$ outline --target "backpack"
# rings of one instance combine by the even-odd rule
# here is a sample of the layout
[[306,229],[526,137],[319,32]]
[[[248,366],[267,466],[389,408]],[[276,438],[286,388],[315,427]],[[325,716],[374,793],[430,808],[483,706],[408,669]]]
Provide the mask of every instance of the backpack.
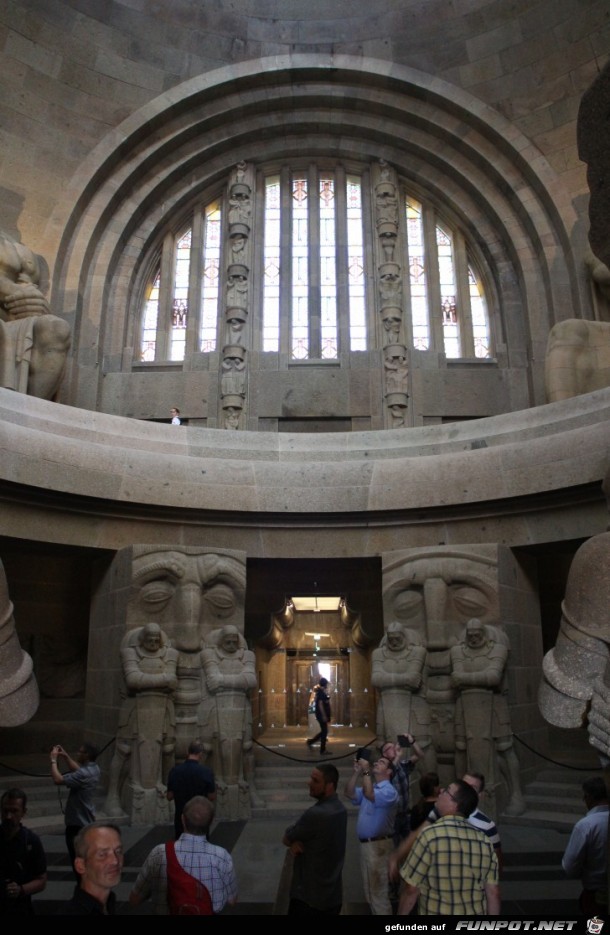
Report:
[[165,844],[167,868],[167,900],[170,915],[213,915],[214,911],[210,894],[206,886],[184,870],[179,863],[175,853],[174,842],[170,841]]

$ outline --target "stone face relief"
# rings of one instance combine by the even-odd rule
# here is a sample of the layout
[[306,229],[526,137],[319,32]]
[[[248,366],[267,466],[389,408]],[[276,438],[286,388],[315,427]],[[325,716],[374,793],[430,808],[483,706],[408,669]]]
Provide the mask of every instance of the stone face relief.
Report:
[[[570,568],[562,608],[560,628],[555,646],[545,656],[543,662],[543,676],[539,689],[538,703],[544,718],[553,725],[566,728],[578,728],[587,723],[590,744],[606,757],[610,757],[610,626],[608,615],[610,603],[610,532],[604,532],[589,539],[577,550]],[[608,502],[610,492],[610,470],[605,477],[604,490]]]
[[40,268],[38,259],[31,250],[0,231],[0,385],[9,389],[47,399],[53,398],[59,388],[71,339],[69,324],[51,313],[48,303],[40,288]]
[[116,736],[115,753],[111,764],[109,790],[105,806],[107,814],[121,814],[121,791],[128,777],[128,788],[122,800],[127,800],[128,810],[139,822],[169,820],[169,807],[166,799],[164,780],[174,762],[175,738],[174,696],[177,686],[177,651],[169,646],[167,636],[156,623],[149,623],[144,626],[128,632],[122,641],[121,657],[125,686],[125,697],[121,707]]
[[553,402],[601,389],[610,385],[610,323],[603,321],[589,321],[577,319],[569,319],[555,324],[549,333],[545,361],[545,389],[548,402]]
[[21,647],[16,631],[13,613],[13,605],[10,599],[4,568],[0,560],[0,726],[5,727],[19,726],[32,718],[38,708],[39,700],[38,688],[33,671],[32,659]]
[[[383,679],[379,680],[379,661],[389,657],[387,641],[397,625],[403,628],[405,640],[410,647],[422,646],[426,652],[420,687],[413,693],[409,705],[417,696],[416,716],[423,720],[423,738],[426,744],[426,768],[438,758],[454,757],[457,770],[465,771],[469,753],[464,747],[462,682],[474,677],[474,673],[465,674],[465,669],[473,665],[484,670],[481,681],[489,677],[487,640],[477,663],[465,662],[464,635],[467,622],[475,617],[483,625],[485,634],[494,633],[494,666],[503,660],[497,686],[492,687],[493,699],[486,698],[497,723],[503,723],[509,712],[504,705],[506,661],[509,642],[499,622],[496,547],[479,546],[471,549],[442,547],[394,553],[383,565],[383,591],[386,644],[374,665],[382,710],[386,708]],[[514,796],[512,808],[521,808],[516,755],[508,743],[511,734],[509,722],[495,738],[490,721],[487,751],[493,747],[493,769],[480,769],[486,776],[492,793],[499,776],[506,782],[509,800]],[[408,656],[403,648],[403,661],[396,656],[396,669],[401,670],[407,692]],[[421,744],[421,727],[418,723],[410,728]],[[483,692],[491,686],[481,686]],[[495,699],[496,689],[501,698]]]
[[[179,761],[186,756],[188,744],[197,738],[204,742],[209,755],[208,762],[220,783],[227,787],[219,803],[219,813],[231,818],[244,817],[256,793],[246,777],[252,774],[249,763],[252,742],[251,729],[243,724],[238,738],[224,736],[222,725],[226,716],[231,731],[239,710],[242,721],[249,704],[247,692],[257,685],[252,654],[246,650],[242,635],[244,626],[245,558],[241,553],[195,547],[134,546],[130,595],[127,613],[127,643],[131,655],[134,651],[129,641],[148,624],[157,624],[175,655],[175,686],[170,694],[175,718],[175,759]],[[215,695],[226,690],[233,692],[230,710],[217,711]],[[123,737],[132,736],[127,708],[121,710],[119,734]],[[163,760],[156,776],[157,787],[164,787],[169,765]],[[159,741],[167,747],[158,710],[156,728]],[[220,646],[217,641],[219,632],[229,627]],[[116,772],[124,774],[124,764],[116,762]],[[130,805],[120,793],[122,810]],[[130,665],[130,679],[138,675]],[[123,670],[128,678],[123,651]],[[233,652],[234,634],[238,644]],[[167,749],[168,761],[174,759]],[[118,740],[117,753],[121,756]]]

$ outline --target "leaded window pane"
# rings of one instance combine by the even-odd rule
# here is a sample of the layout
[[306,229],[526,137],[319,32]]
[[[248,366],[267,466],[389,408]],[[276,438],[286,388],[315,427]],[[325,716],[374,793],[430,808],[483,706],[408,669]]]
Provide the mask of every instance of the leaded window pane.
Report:
[[280,207],[280,180],[278,175],[266,178],[265,189],[263,279],[262,343],[263,351],[278,351],[280,331],[280,247],[281,220]]
[[414,347],[420,350],[429,350],[430,336],[426,268],[422,207],[420,203],[411,198],[406,197],[406,220],[409,266],[409,274],[411,301],[411,311]]
[[216,349],[220,285],[221,228],[222,214],[220,203],[216,201],[205,208],[204,217],[201,298],[201,312],[200,351],[210,352]]
[[308,256],[308,184],[306,178],[294,178],[292,184],[292,198],[293,202],[292,213],[292,356],[296,359],[305,359],[309,357],[308,291],[309,287]]
[[444,343],[444,351],[448,358],[458,358],[461,352],[458,309],[457,304],[455,266],[453,252],[453,242],[451,234],[437,224],[436,229],[436,239],[438,258],[439,279],[441,295],[441,309]]
[[143,323],[141,354],[141,361],[154,361],[156,349],[156,338],[158,322],[159,310],[160,269],[158,267],[153,283],[150,287],[148,295],[145,301]]
[[348,263],[349,325],[351,351],[366,351],[366,319],[365,296],[364,261],[364,240],[363,231],[361,178],[357,176],[348,176],[346,180]]
[[475,357],[484,358],[491,356],[489,323],[484,293],[480,279],[477,275],[473,266],[469,264],[468,269],[470,299]]

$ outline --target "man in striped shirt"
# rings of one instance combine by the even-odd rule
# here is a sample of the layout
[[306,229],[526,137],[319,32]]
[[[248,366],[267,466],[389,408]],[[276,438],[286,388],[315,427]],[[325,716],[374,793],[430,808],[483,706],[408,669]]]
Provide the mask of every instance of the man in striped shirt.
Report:
[[[208,889],[211,899],[214,913],[218,913],[228,904],[234,904],[237,900],[237,883],[232,860],[227,850],[209,843],[206,837],[214,815],[214,805],[204,796],[196,796],[185,805],[182,816],[184,832],[175,844],[175,852],[178,862],[184,871],[194,877]],[[167,896],[167,861],[165,844],[154,847],[142,867],[129,898],[130,905],[136,906],[152,895],[156,915],[169,915]]]
[[[388,862],[388,871],[390,880],[396,882],[399,878],[400,866],[410,852],[416,839],[423,830],[428,827],[439,818],[439,813],[435,804],[431,809],[426,820],[403,840],[390,856]],[[503,866],[503,860],[500,837],[495,822],[479,809],[478,804],[468,818],[469,823],[486,835],[493,846],[498,860],[499,869],[501,873]],[[465,773],[462,780],[472,787],[477,795],[477,800],[483,795],[485,784],[484,776],[480,773]]]
[[493,846],[487,836],[469,824],[468,817],[477,807],[478,797],[474,789],[462,780],[454,780],[438,797],[436,805],[440,818],[422,832],[417,838],[401,871],[405,884],[399,906],[399,915],[408,915],[417,903],[419,915],[498,915],[500,910],[500,892],[498,880],[498,862]]

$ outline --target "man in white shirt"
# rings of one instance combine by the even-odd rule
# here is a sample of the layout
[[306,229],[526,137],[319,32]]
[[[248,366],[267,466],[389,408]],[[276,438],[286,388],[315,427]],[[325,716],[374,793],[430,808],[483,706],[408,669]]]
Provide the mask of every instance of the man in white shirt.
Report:
[[[214,913],[218,913],[227,905],[237,902],[237,883],[231,855],[223,848],[210,844],[207,839],[214,812],[214,805],[204,796],[195,796],[185,805],[182,815],[184,832],[174,844],[176,857],[181,869],[200,882],[209,892]],[[152,897],[157,915],[170,915],[168,903],[168,875],[166,845],[162,844],[155,847],[147,857],[128,900],[132,906],[137,906],[147,898]]]
[[580,909],[588,917],[607,913],[607,856],[609,803],[605,783],[602,777],[592,777],[582,783],[584,801],[588,810],[586,816],[579,820],[574,827],[562,860],[562,866],[568,878],[581,880],[583,888],[580,898]]

